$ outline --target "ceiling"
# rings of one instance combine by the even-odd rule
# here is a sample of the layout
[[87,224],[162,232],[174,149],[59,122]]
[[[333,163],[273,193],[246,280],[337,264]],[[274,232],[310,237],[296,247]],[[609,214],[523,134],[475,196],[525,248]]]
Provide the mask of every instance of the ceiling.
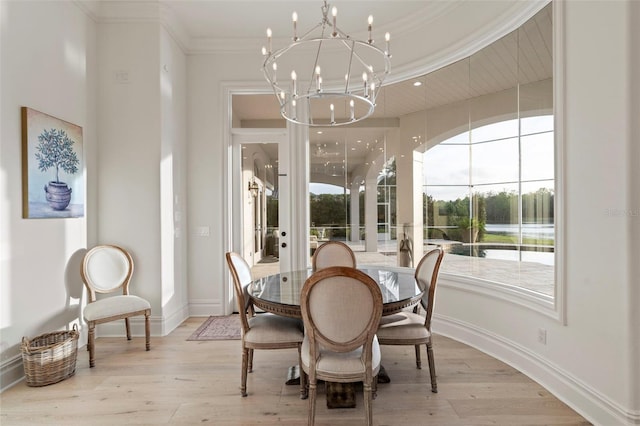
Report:
[[[427,1],[391,0],[383,1],[337,0],[331,4],[338,8],[337,26],[356,39],[367,39],[367,16],[374,15],[374,38],[381,39],[384,32],[389,31],[392,35],[391,49],[393,54],[391,72],[377,99],[376,112],[360,126],[343,126],[336,128],[310,128],[310,151],[318,164],[349,154],[351,165],[363,160],[371,150],[379,150],[384,141],[385,125],[395,126],[400,116],[512,87],[516,81],[525,82],[540,80],[551,77],[551,13],[549,7],[515,35],[507,35],[547,4],[549,0],[441,0]],[[159,7],[161,18],[179,43],[188,54],[206,51],[255,53],[260,61],[260,46],[265,44],[267,26],[273,31],[273,45],[284,46],[289,42],[293,31],[292,12],[297,12],[299,32],[305,31],[321,21],[322,0],[293,0],[279,1],[255,0],[76,0],[100,20],[129,19],[134,15],[143,19],[155,16]],[[278,104],[273,94],[233,96],[233,115],[236,120],[280,120]],[[462,26],[471,28],[466,36],[452,37]],[[416,68],[429,73],[413,78]],[[424,84],[418,88],[412,84],[419,79]],[[473,60],[454,62],[472,55]]]
[[[291,17],[294,10],[298,15],[299,28],[309,28],[321,21],[323,1],[319,0],[273,1],[257,0],[161,0],[159,1],[171,10],[182,23],[191,37],[201,39],[265,39],[266,29],[271,28],[273,32],[274,42],[287,39],[292,35],[292,22]],[[374,16],[374,24],[390,28],[403,26],[408,16],[433,13],[448,7],[452,7],[461,0],[438,1],[434,2],[401,0],[381,1],[338,0],[329,4],[338,8],[337,24],[349,33],[364,39],[367,28],[367,19],[369,15]]]

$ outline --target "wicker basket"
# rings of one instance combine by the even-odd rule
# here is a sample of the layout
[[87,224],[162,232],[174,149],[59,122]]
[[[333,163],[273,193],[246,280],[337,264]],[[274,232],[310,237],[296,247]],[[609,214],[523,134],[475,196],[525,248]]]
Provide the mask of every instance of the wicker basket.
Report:
[[75,323],[72,330],[43,334],[30,340],[23,336],[22,341],[22,356],[27,386],[43,386],[59,382],[75,374],[77,354],[77,344],[79,336]]

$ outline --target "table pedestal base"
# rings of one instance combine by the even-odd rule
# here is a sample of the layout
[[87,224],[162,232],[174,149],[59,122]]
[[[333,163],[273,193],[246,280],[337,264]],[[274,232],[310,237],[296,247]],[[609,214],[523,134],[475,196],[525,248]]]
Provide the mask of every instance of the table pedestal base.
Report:
[[[347,383],[325,382],[326,395],[328,408],[356,408],[356,403],[355,395],[356,389],[356,383]],[[300,385],[300,371],[299,366],[296,365],[289,368],[287,375],[286,385]],[[378,375],[378,383],[389,383],[390,379],[383,366],[381,366]]]
[[326,398],[327,408],[331,409],[334,408],[356,408],[356,387],[357,383],[347,383],[325,382]]

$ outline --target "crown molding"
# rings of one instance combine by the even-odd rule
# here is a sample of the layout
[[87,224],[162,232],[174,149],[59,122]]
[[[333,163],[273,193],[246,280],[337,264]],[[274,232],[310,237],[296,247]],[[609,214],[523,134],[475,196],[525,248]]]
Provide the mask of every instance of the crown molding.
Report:
[[[508,34],[521,26],[552,0],[533,0],[527,1],[512,2],[510,7],[501,14],[496,16],[490,21],[472,33],[468,33],[462,38],[453,41],[444,49],[429,53],[410,61],[400,64],[394,64],[393,71],[385,81],[385,85],[406,80],[415,76],[429,73],[460,60],[467,58],[483,48]],[[442,11],[448,13],[452,12],[452,7]],[[445,16],[441,14],[439,18]]]
[[[89,0],[73,0],[88,16],[100,23],[141,23],[156,22],[163,26],[185,54],[192,55],[221,54],[259,54],[265,40],[261,38],[224,38],[192,37],[187,28],[176,16],[168,6],[156,0],[137,0],[125,1],[103,0],[98,2]],[[386,80],[385,84],[401,81],[413,76],[427,73],[469,56],[523,24],[528,19],[552,0],[528,0],[508,3],[507,7],[490,21],[471,29],[456,40],[451,40],[446,48],[428,52],[429,44],[424,42],[424,46],[416,45],[413,55],[402,63],[394,61],[392,72]],[[385,24],[385,29],[393,34],[392,43],[396,39],[400,44],[404,40],[412,39],[417,40],[424,36],[425,31],[441,20],[451,19],[455,21],[469,12],[468,8],[474,6],[475,0],[463,0],[453,2],[445,1],[429,2],[418,12]],[[284,45],[290,41],[287,37],[273,39],[274,44]],[[365,31],[351,34],[355,38],[366,38]]]

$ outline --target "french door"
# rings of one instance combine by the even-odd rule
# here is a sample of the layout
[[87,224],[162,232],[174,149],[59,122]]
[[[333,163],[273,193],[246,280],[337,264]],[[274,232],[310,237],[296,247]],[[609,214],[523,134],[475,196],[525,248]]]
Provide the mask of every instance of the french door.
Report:
[[[289,254],[287,237],[289,224],[289,193],[286,169],[286,157],[287,133],[286,129],[240,129],[232,129],[233,157],[232,163],[233,207],[232,212],[233,235],[232,239],[234,250],[238,251],[252,267],[259,266],[273,273],[279,272],[281,266],[289,263]],[[261,266],[269,263],[269,267]]]

